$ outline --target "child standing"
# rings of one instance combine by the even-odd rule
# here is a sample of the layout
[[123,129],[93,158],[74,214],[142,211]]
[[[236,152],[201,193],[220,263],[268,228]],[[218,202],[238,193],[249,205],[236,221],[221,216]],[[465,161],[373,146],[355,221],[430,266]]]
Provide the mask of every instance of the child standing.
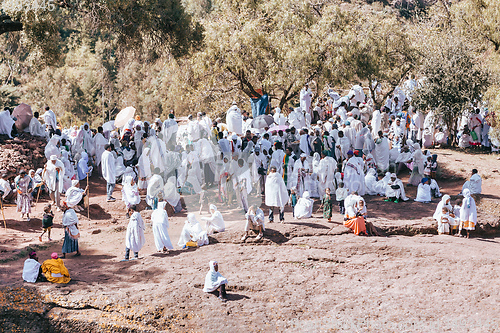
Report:
[[462,203],[462,199],[458,198],[453,208],[453,212],[451,213],[450,211],[450,216],[454,217],[452,218],[454,219],[450,219],[450,230],[452,235],[457,235],[460,223],[460,211]]
[[436,179],[436,175],[438,167],[437,158],[437,154],[433,154],[435,155],[432,155],[432,159],[430,169],[430,176],[432,179]]
[[449,211],[447,207],[443,207],[441,217],[439,222],[438,223],[438,234],[440,235],[445,234],[449,234],[450,230],[450,220],[452,219],[449,214]]
[[432,157],[428,155],[427,160],[424,164],[424,177],[426,178],[430,178],[431,173]]
[[295,207],[297,203],[298,197],[297,199],[296,188],[294,187],[293,186],[290,190],[289,202],[288,202],[289,204],[292,208],[292,214],[294,218],[294,213]]
[[340,214],[345,214],[345,210],[344,201],[348,194],[347,189],[344,188],[344,183],[340,181],[339,186],[336,191],[336,199],[338,203],[339,209]]
[[51,229],[53,225],[53,221],[54,215],[52,211],[51,210],[51,206],[52,205],[48,204],[44,206],[44,212],[42,222],[43,233],[39,236],[39,241],[42,242],[42,238],[45,233],[48,232],[48,240],[51,241]]
[[322,200],[323,214],[323,218],[327,218],[329,223],[330,221],[331,223],[332,213],[332,207],[331,192],[330,188],[326,188],[325,190],[325,194]]
[[145,243],[145,239],[144,232],[145,227],[144,222],[142,218],[135,205],[130,206],[128,211],[130,218],[126,233],[126,244],[125,259],[121,261],[128,261],[131,249],[134,253],[134,259],[139,259],[139,252]]

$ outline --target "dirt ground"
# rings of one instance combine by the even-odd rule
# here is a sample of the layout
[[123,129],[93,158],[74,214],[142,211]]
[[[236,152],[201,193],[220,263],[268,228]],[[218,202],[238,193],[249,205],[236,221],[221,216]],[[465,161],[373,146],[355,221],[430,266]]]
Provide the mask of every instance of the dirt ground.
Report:
[[[84,213],[79,215],[82,234],[80,241],[81,257],[68,256],[65,262],[73,280],[67,286],[44,283],[31,284],[22,282],[21,274],[28,247],[36,249],[41,262],[51,257],[49,253],[61,250],[63,236],[61,213],[57,212],[51,242],[37,240],[41,230],[41,212],[45,198],[36,206],[31,222],[21,221],[14,207],[5,207],[7,229],[0,232],[0,331],[11,332],[233,332],[238,329],[251,332],[500,332],[500,239],[498,235],[500,219],[500,161],[498,155],[487,155],[437,149],[441,169],[439,183],[443,192],[457,198],[464,180],[475,166],[483,178],[483,194],[477,198],[479,227],[471,239],[437,235],[432,215],[439,200],[426,204],[410,201],[398,204],[385,202],[379,197],[366,197],[370,221],[376,225],[383,237],[357,237],[342,225],[342,217],[336,212],[330,224],[323,218],[316,202],[313,219],[294,220],[288,207],[284,223],[267,223],[264,241],[256,243],[251,239],[240,243],[244,224],[242,211],[221,206],[227,231],[210,237],[210,245],[195,249],[181,250],[176,244],[186,217],[186,212],[171,216],[169,234],[176,249],[167,254],[156,253],[150,221],[151,211],[141,211],[146,224],[146,243],[137,261],[120,262],[124,254],[127,219],[121,200],[111,203],[105,202],[105,183],[96,177],[91,180],[90,221]],[[222,274],[229,280],[229,301],[223,304],[215,295],[202,293],[209,260],[217,260]],[[209,215],[192,208],[196,199],[187,197],[188,212],[194,212],[198,218]],[[407,187],[407,196],[415,198],[416,188]],[[120,200],[121,194],[118,185],[114,197]],[[401,177],[405,183],[409,175],[405,174]],[[253,197],[252,202],[259,202],[260,197]]]

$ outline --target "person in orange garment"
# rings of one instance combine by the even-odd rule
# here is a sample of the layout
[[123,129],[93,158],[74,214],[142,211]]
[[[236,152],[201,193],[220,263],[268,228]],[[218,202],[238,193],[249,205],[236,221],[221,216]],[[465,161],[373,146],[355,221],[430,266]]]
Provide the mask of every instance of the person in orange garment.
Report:
[[54,252],[51,256],[51,259],[44,261],[41,267],[42,271],[49,282],[56,283],[63,283],[65,284],[71,281],[71,279],[68,271],[64,264],[62,259],[58,258],[58,254]]
[[366,235],[366,228],[364,216],[362,211],[358,209],[358,202],[363,199],[356,193],[358,192],[354,192],[345,198],[345,210],[344,225],[352,230],[357,235]]

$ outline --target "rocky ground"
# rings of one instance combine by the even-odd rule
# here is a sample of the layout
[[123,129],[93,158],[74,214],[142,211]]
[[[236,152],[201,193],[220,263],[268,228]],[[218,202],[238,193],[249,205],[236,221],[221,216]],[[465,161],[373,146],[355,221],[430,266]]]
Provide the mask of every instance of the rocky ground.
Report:
[[[500,332],[500,243],[498,236],[500,217],[500,161],[496,155],[474,154],[451,150],[436,150],[442,169],[440,183],[443,192],[456,197],[465,178],[475,166],[483,177],[483,195],[477,197],[480,226],[472,239],[466,239],[436,234],[436,226],[431,217],[438,202],[426,204],[411,201],[397,204],[384,202],[380,197],[366,197],[370,219],[384,236],[376,237],[357,237],[344,227],[338,213],[330,224],[318,212],[309,220],[295,221],[287,209],[285,224],[268,224],[263,242],[240,242],[244,223],[239,210],[222,207],[228,231],[212,236],[209,246],[188,250],[175,249],[168,254],[156,253],[148,211],[141,212],[147,224],[146,243],[138,261],[122,262],[126,222],[123,202],[105,203],[105,184],[96,177],[91,180],[91,199],[90,220],[84,215],[79,215],[82,228],[81,257],[68,256],[65,262],[74,280],[66,286],[47,283],[28,284],[21,281],[22,266],[28,247],[37,249],[40,260],[49,258],[51,252],[61,250],[63,234],[58,211],[52,242],[39,242],[42,203],[34,208],[34,218],[30,222],[20,221],[14,207],[5,207],[7,230],[0,230],[0,327],[7,332],[156,332],[163,331],[196,332],[273,331],[310,332]],[[213,258],[219,262],[221,273],[229,279],[229,301],[222,304],[216,296],[203,293],[202,288],[209,263]],[[171,217],[169,233],[175,246],[185,219],[185,213]],[[197,210],[193,211],[194,199],[187,197],[186,201],[189,211],[200,217]],[[416,188],[407,187],[408,196],[415,198]],[[259,203],[259,196],[251,199]]]
[[27,173],[31,169],[43,168],[46,160],[44,153],[46,141],[23,132],[17,137],[11,139],[4,135],[0,135],[0,171],[7,173],[9,180],[15,177],[21,169],[25,169]]

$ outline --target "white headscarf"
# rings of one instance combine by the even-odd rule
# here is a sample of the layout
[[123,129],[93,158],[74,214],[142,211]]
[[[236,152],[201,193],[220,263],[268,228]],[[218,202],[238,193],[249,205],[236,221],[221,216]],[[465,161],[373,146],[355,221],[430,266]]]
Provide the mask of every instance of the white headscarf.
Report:
[[219,264],[214,260],[211,260],[209,264],[210,269],[206,276],[205,280],[205,284],[203,290],[205,292],[212,292],[218,288],[221,284],[226,284],[228,283],[227,279],[222,276],[218,271],[215,271],[215,266]]

